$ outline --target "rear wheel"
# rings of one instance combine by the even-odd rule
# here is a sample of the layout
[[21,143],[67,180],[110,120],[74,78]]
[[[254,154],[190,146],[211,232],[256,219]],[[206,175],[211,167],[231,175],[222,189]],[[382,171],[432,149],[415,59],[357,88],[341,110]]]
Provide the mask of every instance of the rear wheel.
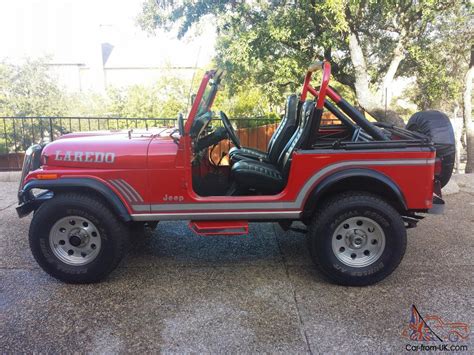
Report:
[[383,279],[393,272],[400,262],[405,252],[406,246],[406,230],[400,215],[394,208],[379,197],[363,192],[342,194],[337,196],[325,203],[315,215],[311,223],[308,234],[308,243],[311,255],[314,261],[328,278],[334,282],[342,285],[361,286],[373,284]]
[[88,283],[100,281],[113,271],[125,254],[128,238],[128,228],[108,208],[104,203],[91,196],[73,193],[68,194],[60,194],[42,204],[35,213],[31,223],[29,234],[30,248],[38,264],[48,273],[61,281],[73,283]]

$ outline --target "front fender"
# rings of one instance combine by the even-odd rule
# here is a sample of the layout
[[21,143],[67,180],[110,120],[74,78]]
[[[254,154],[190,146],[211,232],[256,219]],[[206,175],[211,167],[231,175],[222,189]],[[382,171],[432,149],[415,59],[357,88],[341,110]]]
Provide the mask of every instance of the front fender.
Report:
[[[131,221],[131,217],[127,209],[116,193],[103,183],[94,179],[88,178],[64,178],[53,180],[29,180],[18,193],[19,203],[17,210],[19,217],[24,217],[37,208],[45,201],[53,197],[55,192],[60,192],[71,191],[75,192],[80,191],[88,191],[99,194],[119,217],[126,222]],[[36,196],[32,193],[32,189],[41,189],[47,191]]]

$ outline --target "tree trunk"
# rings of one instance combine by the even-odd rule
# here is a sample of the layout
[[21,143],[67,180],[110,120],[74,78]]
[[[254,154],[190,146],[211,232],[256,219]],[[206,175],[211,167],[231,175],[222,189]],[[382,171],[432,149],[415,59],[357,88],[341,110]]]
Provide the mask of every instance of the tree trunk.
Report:
[[455,140],[455,172],[459,174],[461,171],[461,159],[462,147],[463,125],[463,118],[459,114],[460,106],[456,103],[453,113],[452,124],[454,130]]
[[467,159],[465,171],[467,173],[474,173],[474,124],[472,121],[472,89],[474,73],[474,46],[471,46],[471,52],[469,68],[465,76],[465,88],[463,97],[464,105],[464,124],[466,132],[466,147]]
[[363,52],[356,34],[352,30],[349,36],[349,47],[351,59],[354,68],[355,80],[354,86],[355,88],[357,100],[362,107],[378,121],[391,123],[402,127],[404,124],[403,120],[399,117],[397,113],[391,110],[384,111],[386,110],[380,103],[380,95],[374,95],[370,89],[370,78],[368,74],[365,58]]
[[395,77],[398,68],[401,62],[405,57],[404,50],[403,39],[405,35],[405,31],[401,32],[400,37],[396,46],[393,52],[393,56],[387,71],[383,79],[381,88],[380,90],[382,91],[380,95],[381,99],[381,104],[385,106],[385,103],[389,103],[387,104],[390,105],[391,97],[391,93],[389,89]]

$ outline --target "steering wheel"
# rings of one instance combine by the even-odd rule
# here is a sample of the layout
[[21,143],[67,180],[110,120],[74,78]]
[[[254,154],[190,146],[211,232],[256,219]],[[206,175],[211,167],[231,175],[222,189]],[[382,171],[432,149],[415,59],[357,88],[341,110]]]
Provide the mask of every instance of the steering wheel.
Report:
[[229,119],[226,114],[222,111],[220,111],[219,115],[227,132],[229,137],[234,145],[239,149],[241,148],[240,141]]

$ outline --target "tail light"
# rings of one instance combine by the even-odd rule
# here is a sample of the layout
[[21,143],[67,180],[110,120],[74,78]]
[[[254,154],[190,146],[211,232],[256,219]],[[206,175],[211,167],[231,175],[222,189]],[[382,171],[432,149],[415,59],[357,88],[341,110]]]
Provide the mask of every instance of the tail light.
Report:
[[435,161],[434,170],[434,174],[435,176],[439,176],[441,174],[442,170],[442,162],[440,158],[436,158]]
[[441,185],[439,178],[442,172],[442,161],[440,158],[436,158],[435,160],[434,169],[434,176],[435,176],[433,188],[433,192],[438,196],[442,196]]

